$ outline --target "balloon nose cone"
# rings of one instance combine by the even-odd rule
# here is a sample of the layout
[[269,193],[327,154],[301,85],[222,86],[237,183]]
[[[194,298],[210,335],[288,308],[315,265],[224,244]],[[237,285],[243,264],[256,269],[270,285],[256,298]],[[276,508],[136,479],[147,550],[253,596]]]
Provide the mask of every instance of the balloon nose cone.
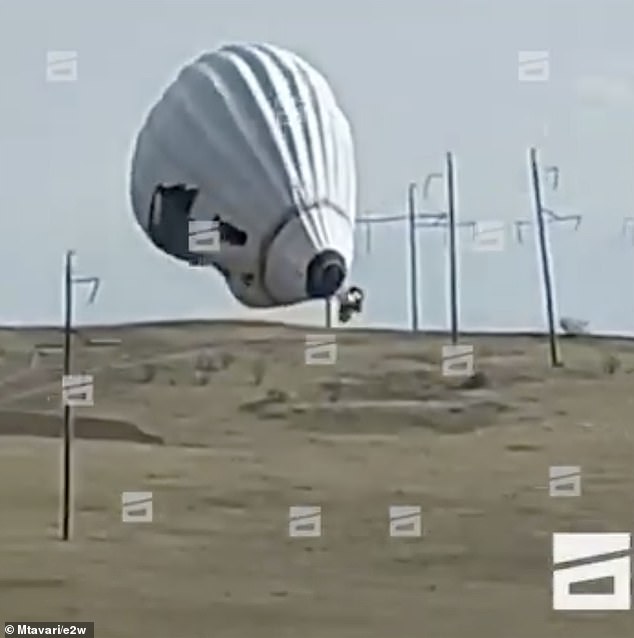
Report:
[[346,276],[346,268],[344,259],[339,253],[331,250],[326,250],[313,257],[307,269],[306,286],[307,295],[311,298],[327,298],[333,296],[341,286]]

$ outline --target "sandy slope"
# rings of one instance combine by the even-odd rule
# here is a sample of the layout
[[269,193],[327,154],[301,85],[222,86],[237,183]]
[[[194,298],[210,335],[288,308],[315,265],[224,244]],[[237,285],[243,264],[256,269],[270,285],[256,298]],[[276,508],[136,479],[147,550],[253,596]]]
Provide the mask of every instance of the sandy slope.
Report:
[[[624,638],[634,635],[634,612],[552,612],[550,597],[551,533],[558,531],[634,531],[634,445],[632,418],[634,403],[634,345],[601,340],[564,343],[565,369],[549,370],[545,344],[530,338],[476,338],[476,367],[487,375],[483,386],[471,391],[440,375],[440,339],[346,330],[338,335],[338,362],[332,366],[305,366],[305,331],[273,325],[195,324],[180,326],[92,330],[91,335],[122,337],[121,347],[78,349],[75,370],[94,372],[95,407],[78,409],[74,541],[64,545],[57,538],[59,442],[50,437],[59,429],[59,355],[47,355],[29,366],[33,344],[60,340],[42,331],[0,331],[0,474],[0,620],[95,620],[99,638],[252,638],[480,638]],[[288,537],[288,506],[321,504],[324,524],[322,538],[300,539]],[[389,538],[388,507],[397,503],[422,507],[423,537],[410,539]],[[580,465],[583,481],[581,498],[551,498],[547,489],[549,465]],[[154,522],[138,525],[121,522],[121,491],[153,491]]]

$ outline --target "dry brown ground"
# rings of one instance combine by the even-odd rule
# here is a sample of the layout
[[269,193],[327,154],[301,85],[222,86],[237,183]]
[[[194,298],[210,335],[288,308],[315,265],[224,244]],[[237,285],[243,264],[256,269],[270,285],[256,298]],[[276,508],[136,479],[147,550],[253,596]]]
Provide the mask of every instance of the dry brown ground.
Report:
[[[95,620],[97,638],[626,638],[634,635],[634,612],[553,612],[550,605],[551,533],[559,531],[634,531],[634,448],[633,427],[634,345],[588,339],[564,342],[565,369],[549,370],[545,342],[527,337],[474,337],[477,368],[486,374],[485,387],[467,391],[439,374],[441,339],[386,332],[345,331],[338,334],[338,360],[335,366],[305,366],[303,328],[225,323],[93,330],[91,335],[121,337],[121,347],[77,348],[75,371],[92,371],[95,379],[95,407],[77,410],[75,538],[69,544],[57,541],[59,449],[59,394],[60,356],[51,354],[28,366],[34,343],[59,341],[59,334],[0,330],[0,490],[0,620]],[[424,536],[416,539],[389,538],[387,510],[391,504],[420,504]],[[318,539],[288,538],[288,506],[321,504],[324,534]],[[581,498],[551,498],[547,489],[549,465],[581,465],[583,485]],[[143,525],[121,522],[121,491],[153,491],[155,521]]]

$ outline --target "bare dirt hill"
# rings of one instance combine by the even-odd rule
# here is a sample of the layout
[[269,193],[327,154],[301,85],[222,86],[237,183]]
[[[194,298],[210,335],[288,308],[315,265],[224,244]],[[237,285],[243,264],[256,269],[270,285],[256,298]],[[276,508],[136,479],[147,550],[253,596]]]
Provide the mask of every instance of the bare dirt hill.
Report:
[[[549,369],[545,341],[528,337],[473,337],[477,375],[472,379],[442,377],[442,337],[350,330],[338,332],[334,365],[305,365],[306,336],[320,331],[271,324],[201,323],[97,328],[78,333],[74,372],[94,375],[94,406],[76,410],[74,540],[66,545],[57,540],[61,411],[61,355],[52,351],[33,356],[36,345],[62,343],[58,332],[45,330],[0,330],[0,616],[6,620],[95,620],[97,636],[112,638],[298,638],[464,638],[627,638],[634,633],[634,612],[553,612],[551,600],[551,538],[553,532],[634,532],[634,346],[626,341],[586,338],[563,342],[564,369]],[[391,505],[421,505],[422,537],[390,539],[388,511]],[[581,466],[582,496],[554,499],[548,492],[549,465]],[[298,505],[322,506],[321,538],[289,538],[289,508]],[[153,522],[135,524],[121,521],[121,493],[146,490],[153,493]],[[80,344],[94,337],[121,340],[98,348]]]

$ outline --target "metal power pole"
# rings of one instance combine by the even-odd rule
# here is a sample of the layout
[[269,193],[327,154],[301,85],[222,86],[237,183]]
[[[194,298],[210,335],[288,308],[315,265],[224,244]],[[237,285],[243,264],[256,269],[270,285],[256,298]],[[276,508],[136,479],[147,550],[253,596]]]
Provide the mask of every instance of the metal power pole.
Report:
[[452,152],[447,152],[446,157],[446,178],[448,213],[449,235],[449,273],[450,295],[451,340],[454,345],[458,343],[459,322],[458,317],[459,312],[458,303],[457,262],[456,237],[456,224],[455,203],[454,180],[454,166]]
[[410,293],[411,315],[411,330],[416,333],[419,328],[418,305],[418,269],[416,225],[416,183],[410,183],[408,190],[408,224],[410,255]]
[[[62,482],[62,539],[65,541],[69,540],[70,534],[71,499],[71,451],[72,429],[72,411],[68,401],[64,400],[63,435]],[[67,251],[65,261],[64,292],[64,329],[63,374],[66,379],[71,373],[72,322],[72,263],[73,251]]]
[[72,403],[67,396],[66,386],[68,378],[72,373],[72,328],[73,284],[89,283],[93,286],[89,298],[89,304],[94,301],[100,282],[97,277],[73,277],[73,270],[72,263],[75,253],[71,250],[66,252],[64,275],[64,325],[63,370],[62,395],[64,415],[63,420],[63,434],[62,473],[61,533],[62,539],[66,541],[70,540],[72,509],[72,444],[74,436]]
[[530,148],[530,162],[534,200],[535,213],[538,230],[545,302],[547,316],[549,336],[551,365],[556,368],[562,365],[559,354],[555,329],[555,316],[551,269],[545,225],[544,221],[539,168],[537,158],[537,152],[535,148]]

